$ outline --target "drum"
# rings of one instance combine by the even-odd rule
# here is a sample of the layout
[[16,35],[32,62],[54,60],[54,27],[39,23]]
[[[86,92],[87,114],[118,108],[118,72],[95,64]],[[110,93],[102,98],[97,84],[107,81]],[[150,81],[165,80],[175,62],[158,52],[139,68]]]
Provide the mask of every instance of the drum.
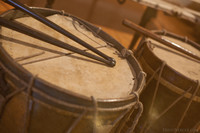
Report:
[[[143,110],[139,97],[145,82],[145,75],[135,57],[115,40],[99,28],[91,24],[69,14],[59,11],[41,8],[31,8],[80,38],[107,55],[114,58],[117,63],[115,67],[109,67],[86,57],[55,46],[25,35],[11,30],[1,26],[0,67],[1,65],[1,96],[1,109],[0,132],[5,133],[20,133],[24,132],[35,133],[58,133],[71,132],[75,133],[84,132],[88,133],[93,132],[104,132],[131,131],[133,130]],[[64,36],[18,10],[10,10],[2,15],[5,19],[15,20],[30,26],[62,41],[86,51],[91,52],[79,44]]]
[[[136,129],[136,133],[150,133],[173,132],[173,133],[180,132],[188,132],[193,130],[197,125],[200,121],[200,117],[199,113],[200,107],[200,87],[199,83],[200,79],[200,61],[194,59],[189,57],[158,42],[149,38],[143,38],[139,45],[138,49],[136,51],[136,57],[139,61],[144,70],[147,74],[147,81],[146,86],[141,95],[140,98],[144,106],[144,111],[142,116],[138,123]],[[181,47],[190,51],[200,57],[200,46],[194,42],[189,40],[185,37],[181,37],[172,33],[164,31],[155,31],[154,33],[160,35],[164,39],[172,44]]]

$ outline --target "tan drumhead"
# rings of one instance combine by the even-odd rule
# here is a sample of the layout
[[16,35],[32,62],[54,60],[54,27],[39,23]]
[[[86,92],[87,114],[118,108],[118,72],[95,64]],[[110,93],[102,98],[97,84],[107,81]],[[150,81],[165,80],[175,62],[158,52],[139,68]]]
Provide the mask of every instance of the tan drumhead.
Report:
[[[157,57],[164,61],[170,66],[177,71],[190,78],[194,80],[200,80],[200,61],[198,61],[189,57],[182,53],[176,51],[158,42],[151,39],[146,39],[152,42],[153,51]],[[162,36],[162,38],[176,45],[177,44],[183,48],[188,50],[200,57],[200,52],[199,50],[184,42],[170,37],[164,36]]]
[[[72,20],[72,18],[60,15],[54,15],[47,18],[66,29],[83,40],[87,42],[109,56],[114,58],[117,62],[115,67],[109,67],[105,65],[88,58],[57,47],[22,34],[5,28],[1,28],[1,34],[3,35],[2,44],[4,48],[10,55],[13,59],[26,69],[32,73],[54,85],[58,86],[62,88],[88,97],[92,96],[103,99],[106,98],[118,98],[127,97],[133,89],[134,83],[134,72],[130,68],[129,64],[126,59],[120,58],[118,54],[116,49],[107,44],[103,39],[96,37],[93,33],[89,31],[82,25],[77,22]],[[16,20],[48,34],[71,45],[75,46],[82,49],[86,49],[73,41],[53,30],[44,25],[30,17],[16,19]],[[69,53],[73,54],[67,55]]]

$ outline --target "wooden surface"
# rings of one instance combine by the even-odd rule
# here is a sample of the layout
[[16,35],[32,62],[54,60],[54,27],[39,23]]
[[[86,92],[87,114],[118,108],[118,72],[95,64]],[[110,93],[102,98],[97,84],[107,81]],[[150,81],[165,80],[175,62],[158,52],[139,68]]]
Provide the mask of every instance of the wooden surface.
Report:
[[97,27],[101,27],[103,31],[104,31],[110,35],[125,47],[128,48],[129,45],[131,40],[132,40],[133,36],[133,34],[132,33],[118,30],[104,26],[99,26]]
[[0,0],[0,14],[8,10],[13,8],[13,7],[5,3]]

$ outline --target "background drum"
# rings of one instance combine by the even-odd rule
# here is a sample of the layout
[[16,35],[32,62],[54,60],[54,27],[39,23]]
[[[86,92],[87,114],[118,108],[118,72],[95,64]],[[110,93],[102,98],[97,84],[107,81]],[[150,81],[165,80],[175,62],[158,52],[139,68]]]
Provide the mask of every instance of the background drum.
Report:
[[[200,14],[199,12],[194,9],[190,8],[189,5],[193,3],[195,3],[195,1],[191,0],[151,0],[153,1],[146,0],[142,0],[138,1],[136,0],[132,0],[138,2],[140,2],[139,3],[155,9],[160,10],[171,15],[176,16],[183,19],[190,21],[194,23],[199,22]],[[196,2],[196,4],[196,5],[200,3],[198,2]]]
[[[88,23],[68,14],[58,11],[46,9],[35,8],[34,10],[47,17],[51,20],[83,39],[93,46],[110,56],[114,57],[117,63],[114,68],[109,67],[89,59],[66,50],[64,50],[14,31],[1,27],[1,42],[0,53],[1,75],[1,109],[0,132],[6,133],[27,132],[39,133],[88,132],[109,132],[112,128],[112,132],[121,131],[132,131],[134,128],[142,112],[142,105],[138,98],[141,91],[144,85],[144,74],[135,58],[116,41],[100,29]],[[50,29],[46,26],[29,17],[23,13],[17,10],[11,10],[2,16],[8,19],[13,19],[31,26],[56,38],[86,50],[78,44],[56,32]],[[134,112],[135,108],[138,111]],[[135,115],[135,117],[129,117]]]
[[[136,128],[136,133],[150,133],[173,132],[192,132],[196,127],[200,120],[199,109],[200,111],[200,87],[199,83],[200,79],[200,62],[187,56],[149,38],[143,38],[136,52],[136,55],[144,70],[147,74],[147,85],[142,93],[140,97],[141,100],[144,105],[144,112]],[[162,36],[162,38],[170,42],[175,45],[178,44],[179,46],[189,50],[198,56],[200,56],[200,46],[184,37],[181,37],[171,33],[164,31],[155,31],[155,33]]]

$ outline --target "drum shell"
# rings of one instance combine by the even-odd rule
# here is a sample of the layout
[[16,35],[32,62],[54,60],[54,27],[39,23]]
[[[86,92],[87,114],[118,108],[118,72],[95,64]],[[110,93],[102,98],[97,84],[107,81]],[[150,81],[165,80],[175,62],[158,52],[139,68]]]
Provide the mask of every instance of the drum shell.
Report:
[[[59,101],[60,102],[55,101],[56,99],[40,91],[36,88],[32,88],[32,97],[29,101],[29,108],[31,111],[30,119],[27,115],[25,117],[27,108],[26,106],[27,102],[27,92],[22,92],[14,96],[7,102],[5,106],[2,114],[0,127],[0,131],[4,133],[8,133],[13,132],[11,133],[23,132],[25,123],[24,122],[25,119],[29,119],[29,133],[34,132],[42,133],[49,132],[47,133],[63,132],[70,128],[75,121],[83,114],[86,109],[80,106],[79,108],[75,107],[67,106],[62,106],[62,102],[64,103],[64,101]],[[73,128],[73,132],[93,132],[94,124],[92,120],[94,119],[94,112],[92,108],[84,116],[78,123],[74,129]],[[106,125],[110,125],[114,121],[125,111],[123,108],[122,110],[104,111],[98,111],[98,119],[100,119],[102,123]],[[24,86],[18,82],[8,75],[5,75],[6,81],[9,85],[10,89],[18,89]],[[75,100],[81,100],[76,98]],[[81,102],[84,103],[84,101]]]
[[[178,130],[176,128],[190,100],[192,95],[195,91],[195,90],[199,88],[197,81],[195,81],[185,76],[178,72],[167,64],[165,64],[163,68],[162,74],[160,79],[158,75],[160,71],[157,72],[154,77],[150,82],[145,88],[141,94],[140,99],[144,106],[144,112],[136,128],[136,133],[142,131],[144,127],[143,124],[148,121],[148,118],[150,118],[149,123],[153,123],[147,132],[150,133],[169,131],[182,130],[186,131],[190,130],[199,122],[200,118],[198,114],[200,107],[199,95],[200,95],[199,91],[198,91],[189,108],[186,115],[183,120],[181,125]],[[147,82],[156,71],[159,67],[160,69],[164,62],[153,53],[149,42],[145,42],[144,37],[139,45],[139,47],[136,51],[136,57],[140,63],[143,69],[147,75]],[[192,90],[188,93],[178,102],[169,110],[155,122],[152,120],[168,107],[178,98],[186,91],[191,88],[192,86]],[[152,112],[150,115],[149,112],[150,106],[158,80],[160,80],[158,90],[153,108],[152,107]],[[169,36],[179,39],[183,37],[178,38],[169,33],[168,37]],[[157,31],[154,33],[160,34],[164,33],[161,31]]]
[[[93,132],[94,130],[98,130],[103,132],[103,130],[109,131],[111,128],[113,132],[120,127],[122,120],[127,119],[133,111],[134,107],[137,103],[137,99],[134,95],[130,95],[130,97],[118,99],[97,99],[85,97],[81,95],[75,94],[69,91],[63,91],[57,87],[42,80],[32,75],[17,64],[13,62],[13,61],[1,47],[0,58],[2,68],[5,72],[4,78],[10,92],[14,90],[24,89],[22,87],[31,88],[31,94],[27,95],[28,90],[26,89],[18,93],[8,100],[7,100],[1,115],[2,118],[0,122],[0,131],[2,132],[9,133],[22,132],[22,130],[27,130],[30,132],[46,133],[64,132],[68,131],[75,123],[75,128],[73,128],[72,132]],[[136,75],[138,78],[135,89],[139,95],[144,85],[144,75],[140,74],[142,70],[139,64],[134,57],[130,55],[126,58],[130,63],[134,67]],[[84,23],[106,40],[114,44],[117,50],[121,50],[124,48],[120,44],[111,37],[102,31],[98,28],[77,18],[75,18]],[[27,15],[18,11],[12,10],[3,15],[6,19],[22,17]],[[63,12],[47,9],[35,8],[36,11],[46,16],[51,15],[57,13],[62,14]],[[99,124],[106,125],[109,127],[102,127],[102,129],[94,129],[97,127],[93,124]],[[93,120],[94,118],[99,119],[99,123],[94,123]],[[34,79],[34,83],[31,85],[31,80]],[[26,116],[27,112],[30,114]],[[29,107],[26,106],[27,102]],[[121,118],[118,120],[119,116]]]

